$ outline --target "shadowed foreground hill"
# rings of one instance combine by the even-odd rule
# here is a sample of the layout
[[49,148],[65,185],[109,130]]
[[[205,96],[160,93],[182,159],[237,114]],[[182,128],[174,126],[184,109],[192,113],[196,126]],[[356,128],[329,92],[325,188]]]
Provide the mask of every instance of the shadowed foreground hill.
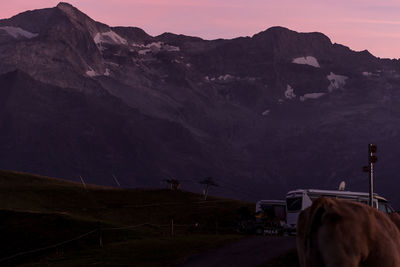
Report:
[[172,217],[183,223],[194,222],[200,222],[208,217],[220,217],[228,220],[232,219],[230,212],[233,208],[249,204],[244,202],[210,197],[207,201],[203,201],[201,195],[183,191],[173,191],[165,189],[135,189],[121,190],[104,187],[88,185],[86,191],[81,184],[62,180],[14,172],[0,171],[0,208],[8,210],[63,214],[75,218],[92,221],[100,221],[106,223],[122,225],[136,223],[168,223]]
[[[100,262],[105,266],[124,266],[138,263],[142,266],[165,266],[177,261],[181,258],[239,237],[232,235],[236,209],[242,205],[252,206],[248,203],[225,199],[211,198],[205,202],[200,195],[188,192],[165,190],[146,190],[142,189],[124,190],[88,185],[86,189],[80,184],[62,180],[8,171],[0,171],[0,217],[3,225],[0,230],[3,239],[0,256],[0,260],[17,253],[48,246],[73,238],[92,231],[97,231],[86,237],[59,247],[13,258],[11,262],[18,263],[37,262],[38,266],[42,265],[79,266]],[[172,239],[170,227],[172,218],[175,224],[174,235]],[[101,228],[103,248],[99,247],[99,230]],[[154,250],[160,250],[160,254],[153,255]],[[217,230],[220,235],[215,235]]]

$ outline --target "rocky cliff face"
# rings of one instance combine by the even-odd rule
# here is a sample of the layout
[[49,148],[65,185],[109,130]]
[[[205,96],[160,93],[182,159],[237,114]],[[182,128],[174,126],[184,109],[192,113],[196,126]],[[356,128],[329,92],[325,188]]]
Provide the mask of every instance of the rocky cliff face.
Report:
[[0,22],[0,168],[27,171],[77,180],[80,174],[92,183],[112,185],[112,173],[118,176],[123,186],[159,186],[162,179],[173,177],[183,180],[183,188],[201,190],[196,181],[206,176],[213,176],[220,185],[217,193],[248,199],[283,198],[286,191],[297,188],[336,188],[341,180],[346,180],[350,190],[367,190],[367,177],[360,169],[366,163],[367,143],[377,143],[379,147],[376,181],[377,191],[400,203],[394,187],[399,147],[399,99],[400,63],[396,60],[378,59],[367,51],[355,52],[344,46],[333,43],[322,33],[299,33],[280,27],[271,28],[252,37],[209,41],[198,38],[167,33],[154,37],[135,27],[111,27],[93,20],[69,4],[60,3],[57,7],[25,12]]

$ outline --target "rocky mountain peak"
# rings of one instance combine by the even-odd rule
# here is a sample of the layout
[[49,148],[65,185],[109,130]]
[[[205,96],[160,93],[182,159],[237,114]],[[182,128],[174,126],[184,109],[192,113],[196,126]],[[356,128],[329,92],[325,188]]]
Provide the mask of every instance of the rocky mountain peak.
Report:
[[68,3],[64,2],[60,2],[56,7],[58,9],[62,11],[70,17],[76,19],[82,19],[82,17],[84,17],[88,18],[88,16],[87,16],[78,9],[72,5]]
[[61,9],[65,8],[66,9],[76,9],[74,6],[66,2],[59,2],[56,7]]
[[75,7],[68,3],[62,2],[61,2],[55,7],[58,9],[62,11],[70,20],[74,25],[77,28],[84,31],[86,30],[89,31],[92,36],[95,36],[96,33],[100,31],[105,31],[109,28],[108,27],[107,25],[95,22],[95,21]]
[[278,55],[285,57],[301,56],[305,55],[322,56],[329,52],[330,48],[332,47],[332,43],[329,38],[325,35],[321,33],[316,32],[308,33],[300,33],[280,26],[276,26],[254,35],[252,38],[255,41],[268,46]]

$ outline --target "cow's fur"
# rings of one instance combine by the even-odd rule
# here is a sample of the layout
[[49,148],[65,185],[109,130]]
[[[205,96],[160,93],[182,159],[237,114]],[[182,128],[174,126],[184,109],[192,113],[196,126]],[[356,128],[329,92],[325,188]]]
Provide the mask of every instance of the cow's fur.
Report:
[[398,214],[388,215],[364,204],[342,200],[323,197],[314,201],[311,207],[308,208],[300,213],[297,225],[297,244],[300,266],[305,267],[318,267],[322,266],[331,267],[356,267],[360,266],[367,267],[373,266],[386,267],[400,267],[400,261],[400,217]]

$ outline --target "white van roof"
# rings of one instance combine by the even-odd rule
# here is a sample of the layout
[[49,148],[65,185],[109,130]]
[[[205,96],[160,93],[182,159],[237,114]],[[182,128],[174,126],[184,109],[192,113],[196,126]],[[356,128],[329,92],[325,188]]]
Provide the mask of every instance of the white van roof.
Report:
[[257,201],[257,204],[267,204],[282,205],[286,205],[286,201],[284,200],[261,200]]
[[[343,191],[339,190],[329,190],[309,189],[298,189],[296,190],[290,191],[287,193],[287,197],[291,195],[301,194],[306,193],[310,195],[323,196],[336,196],[334,195],[352,198],[367,198],[369,197],[369,193],[363,192]],[[375,198],[382,201],[388,201],[383,197],[379,196],[378,194],[374,193],[374,198]]]

